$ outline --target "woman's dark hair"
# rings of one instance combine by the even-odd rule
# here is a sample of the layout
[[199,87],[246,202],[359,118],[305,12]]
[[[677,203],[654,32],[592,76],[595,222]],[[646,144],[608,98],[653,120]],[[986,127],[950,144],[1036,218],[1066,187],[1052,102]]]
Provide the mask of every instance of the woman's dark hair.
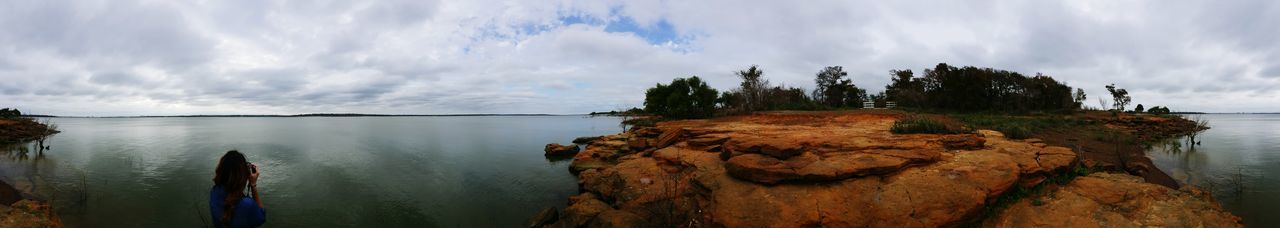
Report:
[[226,153],[220,160],[216,168],[215,175],[213,180],[216,186],[221,186],[224,190],[226,194],[224,200],[222,217],[220,219],[222,224],[229,226],[231,219],[234,214],[235,207],[238,203],[238,200],[244,196],[244,190],[250,175],[249,165],[244,155],[234,149]]

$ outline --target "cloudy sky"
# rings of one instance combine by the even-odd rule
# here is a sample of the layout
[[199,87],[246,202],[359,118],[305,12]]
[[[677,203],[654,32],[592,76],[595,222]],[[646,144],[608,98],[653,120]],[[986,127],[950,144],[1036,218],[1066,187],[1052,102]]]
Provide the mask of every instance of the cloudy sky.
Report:
[[971,1],[798,1],[483,1],[186,1],[0,0],[0,106],[17,107],[29,113],[64,115],[281,114],[321,112],[400,113],[581,113],[640,106],[645,88],[672,79],[696,74],[722,90],[738,84],[732,72],[757,63],[774,83],[812,88],[814,74],[824,66],[843,65],[859,86],[878,93],[889,80],[889,69],[927,69],[940,62],[1046,74],[1087,91],[1092,106],[1105,93],[1104,84],[1115,83],[1131,92],[1135,104],[1166,105],[1175,110],[1222,112],[1280,111],[1280,4],[1268,1],[1215,1],[1170,3],[1166,1],[1015,1],[993,2]]

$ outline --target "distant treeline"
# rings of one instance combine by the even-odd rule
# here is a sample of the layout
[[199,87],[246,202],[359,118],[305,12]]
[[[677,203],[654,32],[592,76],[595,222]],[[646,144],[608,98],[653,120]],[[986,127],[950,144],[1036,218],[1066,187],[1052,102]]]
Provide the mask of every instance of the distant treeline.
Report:
[[[809,92],[802,88],[773,85],[764,77],[764,71],[756,65],[734,73],[742,80],[740,86],[729,91],[719,92],[696,76],[675,79],[669,84],[658,84],[646,91],[644,111],[670,118],[703,118],[718,115],[729,115],[771,110],[826,110],[848,108],[863,108],[863,103],[869,101],[882,106],[884,102],[895,102],[900,107],[922,110],[953,112],[1007,112],[1014,113],[1037,112],[1069,112],[1082,109],[1086,96],[1082,89],[1075,89],[1046,75],[1038,73],[1032,76],[1010,71],[969,66],[957,67],[941,62],[931,69],[925,69],[919,77],[910,69],[890,70],[892,83],[886,86],[883,92],[876,94],[867,94],[865,90],[856,86],[841,66],[828,66],[815,74],[815,89]],[[1116,102],[1111,110],[1123,111],[1130,100],[1127,91],[1109,85],[1108,89]],[[1103,99],[1100,108],[1107,107]],[[1160,110],[1167,113],[1167,107]]]
[[175,118],[198,117],[442,117],[465,116],[558,116],[553,114],[373,114],[351,113],[313,113],[309,114],[283,115],[167,115],[129,116],[117,116],[95,117],[88,118]]

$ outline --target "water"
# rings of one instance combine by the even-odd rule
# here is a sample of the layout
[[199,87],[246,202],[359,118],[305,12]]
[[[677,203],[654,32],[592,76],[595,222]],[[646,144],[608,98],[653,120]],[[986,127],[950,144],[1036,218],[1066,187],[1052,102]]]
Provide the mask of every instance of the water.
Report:
[[1202,143],[1194,147],[1187,145],[1185,138],[1171,140],[1163,144],[1153,146],[1148,153],[1158,167],[1180,181],[1211,191],[1215,197],[1226,209],[1243,218],[1246,225],[1252,227],[1280,227],[1280,216],[1276,216],[1276,211],[1280,211],[1280,114],[1207,114],[1198,116],[1208,121],[1212,129],[1204,132],[1197,138]]
[[566,205],[565,198],[577,192],[576,180],[567,170],[568,161],[549,161],[542,156],[543,145],[552,142],[567,143],[575,137],[620,133],[619,118],[572,116],[472,116],[468,117],[315,117],[277,118],[53,118],[62,132],[48,140],[51,150],[41,154],[11,147],[0,161],[4,180],[43,199],[52,199],[63,222],[72,227],[194,227],[208,222],[207,197],[217,159],[229,149],[238,149],[261,168],[259,186],[268,216],[268,227],[322,227],[345,226],[378,227],[515,227],[543,207]]

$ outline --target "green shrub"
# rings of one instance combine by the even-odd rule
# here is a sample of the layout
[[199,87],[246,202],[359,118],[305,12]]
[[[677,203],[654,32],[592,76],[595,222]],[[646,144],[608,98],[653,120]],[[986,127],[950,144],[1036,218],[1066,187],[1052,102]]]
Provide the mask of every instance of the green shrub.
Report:
[[660,118],[650,118],[646,117],[644,118],[639,118],[624,120],[622,124],[630,125],[638,127],[655,127],[658,122],[662,122]]
[[918,133],[931,134],[941,134],[960,133],[961,131],[949,127],[939,120],[919,115],[912,115],[896,120],[891,127],[891,132],[897,134],[914,134]]
[[645,107],[645,111],[651,113],[657,114],[667,118],[683,119],[684,118],[704,118],[712,116],[715,111],[715,102],[719,93],[696,76],[692,76],[688,78],[676,78],[668,85],[658,84],[654,87],[646,90]]
[[4,109],[0,109],[0,118],[17,118],[22,116],[22,113],[18,110],[14,108],[2,108]]
[[1090,124],[1088,119],[1057,116],[1020,116],[998,115],[972,114],[960,114],[951,116],[975,129],[989,129],[1001,132],[1008,138],[1013,139],[1025,139],[1042,130],[1047,129],[1058,129],[1078,125],[1083,125]]
[[996,127],[996,130],[1004,134],[1006,138],[1013,139],[1025,139],[1030,137],[1033,133],[1027,126],[1019,124],[1007,124]]

